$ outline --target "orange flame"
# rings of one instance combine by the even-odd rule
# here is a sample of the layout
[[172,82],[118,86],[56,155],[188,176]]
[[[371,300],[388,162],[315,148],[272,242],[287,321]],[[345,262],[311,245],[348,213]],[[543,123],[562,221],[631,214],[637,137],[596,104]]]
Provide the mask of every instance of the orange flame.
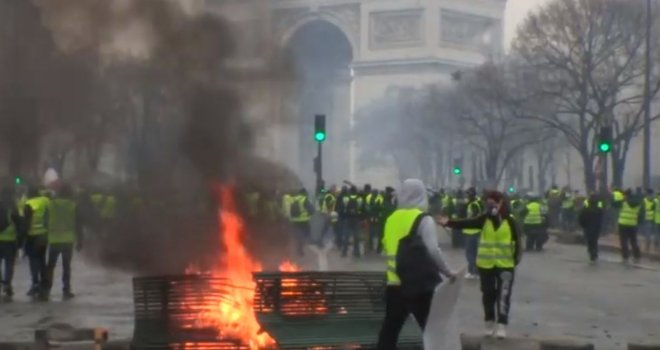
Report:
[[[210,272],[213,275],[225,279],[228,283],[221,287],[224,292],[224,298],[205,301],[205,305],[199,312],[194,326],[204,328],[210,327],[219,330],[219,339],[230,339],[239,340],[251,350],[257,350],[273,348],[277,342],[267,333],[262,331],[254,313],[254,300],[256,284],[253,280],[252,273],[262,271],[262,266],[258,261],[252,258],[245,247],[243,240],[245,231],[243,222],[236,210],[233,191],[230,187],[224,186],[219,189],[221,206],[218,212],[223,256],[216,269]],[[297,266],[289,261],[285,261],[280,266],[280,271],[294,272],[300,270]],[[190,265],[186,270],[186,274],[201,274],[200,269],[194,265]]]

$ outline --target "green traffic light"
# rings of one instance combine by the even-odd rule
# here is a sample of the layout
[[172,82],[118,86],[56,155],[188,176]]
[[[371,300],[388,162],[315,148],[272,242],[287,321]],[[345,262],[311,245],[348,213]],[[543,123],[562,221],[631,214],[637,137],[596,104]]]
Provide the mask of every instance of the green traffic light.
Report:
[[604,142],[602,143],[600,143],[599,148],[600,152],[605,153],[607,153],[611,151],[611,144]]
[[456,175],[461,175],[462,173],[462,172],[461,168],[457,167],[454,167],[453,169],[453,173]]
[[316,132],[314,137],[317,142],[322,142],[326,140],[326,134],[323,132]]
[[17,185],[21,185],[22,181],[20,177],[16,177],[15,180],[15,184]]
[[515,192],[515,188],[512,186],[513,187],[509,187],[508,191],[511,193]]

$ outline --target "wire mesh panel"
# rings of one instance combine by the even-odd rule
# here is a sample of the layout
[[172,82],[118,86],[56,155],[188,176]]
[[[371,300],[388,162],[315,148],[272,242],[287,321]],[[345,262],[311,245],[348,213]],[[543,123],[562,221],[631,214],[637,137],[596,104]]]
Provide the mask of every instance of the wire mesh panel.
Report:
[[[272,272],[254,274],[257,285],[255,296],[255,311],[261,325],[276,341],[281,349],[372,349],[375,345],[385,311],[385,303],[384,299],[386,283],[385,274],[378,272]],[[421,333],[413,320],[408,320],[401,334],[399,348],[404,349],[421,349]]]
[[135,325],[133,340],[133,348],[159,349],[241,350],[246,348],[240,342],[229,339],[222,339],[221,330],[212,325],[206,324],[199,316],[212,312],[211,308],[223,299],[228,297],[226,291],[230,286],[225,279],[207,275],[184,275],[178,276],[143,277],[133,279]]

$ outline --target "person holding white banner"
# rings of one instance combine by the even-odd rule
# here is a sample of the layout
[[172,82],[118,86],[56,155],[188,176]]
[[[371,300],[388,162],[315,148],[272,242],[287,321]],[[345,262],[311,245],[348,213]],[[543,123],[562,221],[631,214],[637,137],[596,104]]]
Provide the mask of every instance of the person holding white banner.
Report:
[[508,324],[511,298],[516,266],[520,263],[522,244],[517,222],[510,213],[506,199],[502,193],[495,191],[490,191],[486,197],[486,212],[479,216],[464,220],[450,220],[446,217],[440,217],[437,222],[444,226],[457,229],[476,228],[482,229],[477,255],[477,266],[480,275],[483,307],[485,316],[486,328],[486,335],[501,338],[506,338],[506,328]]
[[399,334],[407,319],[411,313],[422,330],[425,329],[436,287],[442,282],[441,274],[452,282],[456,280],[456,273],[449,268],[438,245],[437,226],[433,218],[427,213],[428,207],[427,192],[423,182],[417,179],[409,179],[404,182],[398,197],[398,209],[388,217],[385,223],[383,242],[383,249],[388,258],[387,265],[386,314],[379,335],[377,350],[396,350]]

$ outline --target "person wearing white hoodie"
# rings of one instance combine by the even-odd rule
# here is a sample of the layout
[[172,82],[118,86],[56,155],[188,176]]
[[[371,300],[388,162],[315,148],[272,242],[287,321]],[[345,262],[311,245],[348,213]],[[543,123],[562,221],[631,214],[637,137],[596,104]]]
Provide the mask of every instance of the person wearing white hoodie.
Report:
[[440,276],[430,284],[424,283],[418,286],[412,286],[416,292],[412,294],[401,289],[401,280],[397,274],[396,258],[400,240],[413,233],[413,227],[417,222],[418,226],[415,233],[420,236],[431,260],[437,265],[437,271],[452,281],[456,279],[456,274],[449,267],[438,244],[436,221],[430,216],[425,214],[428,209],[428,202],[426,188],[421,180],[409,179],[403,182],[402,189],[398,193],[398,209],[388,217],[385,223],[383,242],[384,251],[388,258],[387,266],[386,313],[379,335],[377,350],[393,350],[397,348],[399,334],[409,315],[412,314],[420,327],[424,331],[436,285],[441,281]]

